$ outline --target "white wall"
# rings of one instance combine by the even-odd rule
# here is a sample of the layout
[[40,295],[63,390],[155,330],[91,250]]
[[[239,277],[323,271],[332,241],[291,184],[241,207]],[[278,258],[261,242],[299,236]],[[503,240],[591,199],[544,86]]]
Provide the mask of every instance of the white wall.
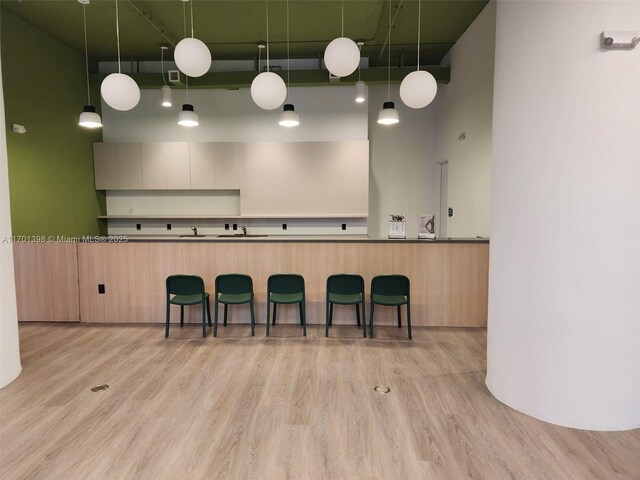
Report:
[[601,30],[640,30],[640,2],[573,2],[499,2],[497,20],[493,139],[494,149],[487,386],[497,398],[519,411],[556,424],[596,430],[620,430],[640,427],[640,150],[640,47],[632,51],[602,51],[598,45]]
[[[440,87],[442,97],[438,122],[438,161],[448,161],[448,206],[454,209],[454,216],[447,219],[447,235],[453,237],[490,236],[492,136],[493,80],[496,4],[492,1],[483,10],[446,56],[442,63],[451,67],[451,82]],[[462,132],[467,137],[463,140],[458,140]]]
[[369,106],[370,166],[369,207],[369,235],[375,237],[388,237],[388,215],[392,213],[405,214],[407,238],[417,238],[419,214],[435,214],[438,226],[440,183],[440,170],[435,153],[436,149],[437,99],[428,107],[417,110],[406,107],[399,98],[399,85],[391,85],[391,97],[399,113],[400,122],[392,126],[384,126],[377,124],[378,113],[387,99],[387,87],[381,85],[369,86],[369,96],[367,101]]
[[4,110],[4,99],[2,85],[1,65],[0,68],[0,287],[0,388],[10,383],[20,374],[21,369],[16,301],[13,254],[13,246],[9,241],[12,233],[11,228],[10,203],[8,176],[8,167],[6,141],[6,134]]
[[367,108],[353,102],[353,87],[332,86],[328,87],[294,87],[290,89],[289,103],[293,103],[300,117],[300,126],[290,129],[279,126],[278,121],[281,109],[270,111],[262,110],[253,103],[248,87],[238,90],[216,89],[190,89],[189,97],[199,117],[200,126],[196,128],[187,128],[176,125],[178,114],[186,100],[185,89],[173,91],[173,108],[160,107],[160,89],[142,89],[140,104],[129,112],[120,112],[102,104],[104,125],[103,140],[109,142],[194,141],[231,141],[246,142],[269,141],[322,141],[367,140]]

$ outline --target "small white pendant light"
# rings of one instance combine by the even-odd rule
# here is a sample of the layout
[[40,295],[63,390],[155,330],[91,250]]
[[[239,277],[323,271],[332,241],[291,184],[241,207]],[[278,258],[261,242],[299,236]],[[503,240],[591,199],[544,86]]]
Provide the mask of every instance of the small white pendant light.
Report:
[[430,104],[435,98],[437,91],[437,82],[431,73],[424,71],[420,71],[420,47],[421,13],[421,0],[419,0],[418,9],[417,66],[417,70],[408,74],[401,83],[399,91],[402,100],[408,107],[416,109],[423,108]]
[[[355,99],[356,103],[364,103],[366,100],[366,84],[361,79],[361,69],[358,65],[358,80],[355,85],[356,93]],[[364,42],[360,41],[357,44],[359,48],[360,52]]]
[[267,56],[266,62],[267,66],[267,71],[263,72],[256,76],[252,82],[250,90],[253,101],[261,108],[267,110],[273,110],[278,108],[284,103],[287,93],[287,88],[282,78],[269,70],[269,15],[268,0],[266,0],[266,28],[267,40],[266,44]]
[[172,107],[172,92],[171,87],[167,84],[164,72],[164,67],[163,63],[164,51],[168,49],[168,47],[164,45],[160,47],[161,49],[161,69],[162,77],[164,84],[161,88],[161,105],[164,107]]
[[324,59],[325,65],[331,74],[338,77],[345,77],[350,75],[358,68],[360,61],[360,51],[356,43],[351,39],[344,37],[344,0],[342,0],[341,7],[342,5],[341,19],[342,17],[341,37],[335,39],[331,41],[325,50],[324,55]]
[[383,104],[383,108],[379,113],[377,123],[388,126],[389,125],[397,124],[399,121],[399,116],[395,106],[394,102],[390,101],[390,82],[391,50],[391,0],[389,0],[389,9],[388,22],[389,20],[388,29],[388,69],[388,100]]
[[199,126],[198,115],[195,113],[193,105],[188,103],[182,105],[182,110],[179,115],[178,124],[185,127],[194,127]]
[[[194,38],[193,17],[193,0],[191,0],[191,37],[187,37],[181,40],[176,46],[174,52],[174,59],[179,70],[191,77],[199,77],[207,73],[211,67],[212,61],[211,53],[205,43],[198,39]],[[190,0],[181,0],[185,3]]]
[[[294,104],[286,103],[283,108],[283,111],[280,116],[279,125],[282,126],[291,128],[299,125],[299,118],[295,110]],[[287,25],[287,95],[290,87],[290,56],[289,33],[289,0],[286,1]]]
[[119,23],[118,0],[115,1],[116,13],[116,28],[118,61],[118,73],[113,73],[107,76],[103,81],[101,85],[101,95],[105,102],[111,107],[117,110],[124,111],[130,110],[136,106],[140,99],[140,90],[136,82],[130,77],[121,73],[120,47],[119,38]]
[[86,5],[90,3],[90,0],[77,0],[82,4],[83,8],[84,32],[85,49],[86,71],[87,89],[88,101],[79,117],[79,126],[93,129],[102,127],[102,124],[100,116],[96,111],[95,107],[91,105],[90,92],[89,72],[88,55],[87,29],[86,16]]

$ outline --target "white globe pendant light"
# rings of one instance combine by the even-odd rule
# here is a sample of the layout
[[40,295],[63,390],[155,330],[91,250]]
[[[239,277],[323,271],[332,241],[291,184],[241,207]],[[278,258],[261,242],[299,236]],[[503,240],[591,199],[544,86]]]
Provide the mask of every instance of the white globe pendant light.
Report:
[[340,37],[331,41],[327,47],[324,54],[324,59],[325,65],[331,74],[338,77],[346,77],[352,74],[357,68],[360,62],[360,53],[357,44],[351,39],[344,37]]
[[121,111],[127,111],[133,109],[138,103],[140,99],[140,90],[136,82],[130,76],[120,73],[112,73],[105,78],[101,85],[101,93],[102,97],[107,104],[114,109]]
[[408,74],[401,83],[399,91],[401,99],[408,107],[416,109],[423,108],[429,105],[435,98],[437,91],[437,82],[431,73],[424,71],[420,71],[420,47],[421,13],[421,0],[419,0],[418,7],[418,29],[417,52],[417,70]]
[[102,81],[101,88],[101,94],[106,104],[117,110],[126,111],[133,109],[138,103],[140,99],[140,90],[136,82],[129,76],[121,73],[120,51],[119,38],[119,25],[118,0],[115,1],[116,10],[116,29],[118,60],[118,73],[113,73],[109,75]]
[[251,96],[256,105],[265,110],[273,110],[279,108],[285,101],[287,94],[287,88],[283,79],[278,75],[269,70],[269,15],[268,0],[266,2],[266,32],[267,36],[266,49],[267,50],[266,59],[267,71],[263,72],[256,76],[252,82],[250,90]]
[[428,72],[419,70],[410,73],[403,79],[399,90],[400,96],[405,105],[411,108],[418,109],[426,107],[432,102],[436,95],[437,91],[437,84],[435,78]]
[[341,37],[335,39],[331,41],[325,50],[324,55],[324,62],[326,67],[331,74],[338,77],[345,77],[351,75],[358,67],[360,63],[360,51],[357,44],[352,40],[344,36],[344,0],[342,0],[342,9],[341,16],[342,20]]
[[174,53],[174,59],[176,64],[180,71],[189,76],[194,77],[199,77],[207,73],[211,67],[212,61],[211,53],[206,45],[199,39],[187,37],[183,39],[176,45]]
[[[191,77],[200,77],[209,71],[212,63],[211,53],[205,43],[198,39],[194,38],[193,15],[193,0],[191,0],[190,8],[191,24],[191,37],[186,37],[186,30],[185,33],[185,38],[180,41],[176,46],[174,52],[174,60],[180,71]],[[185,14],[184,5],[188,0],[183,0],[183,18]]]
[[273,110],[279,108],[284,102],[286,98],[287,90],[284,80],[278,75],[272,72],[262,72],[253,79],[250,90],[253,101],[261,108],[267,110]]

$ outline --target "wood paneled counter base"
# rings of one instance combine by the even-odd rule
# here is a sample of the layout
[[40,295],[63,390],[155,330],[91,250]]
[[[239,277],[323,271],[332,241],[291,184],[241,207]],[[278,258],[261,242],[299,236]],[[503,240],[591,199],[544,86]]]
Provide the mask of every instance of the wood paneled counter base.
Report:
[[[411,281],[412,320],[415,326],[448,326],[475,327],[486,326],[487,310],[489,245],[485,243],[376,243],[305,242],[289,243],[273,241],[212,243],[180,242],[140,242],[120,244],[77,243],[77,278],[65,278],[74,275],[73,269],[53,268],[57,262],[29,262],[31,249],[36,249],[44,256],[48,248],[53,256],[60,248],[55,244],[19,244],[15,245],[19,304],[24,306],[20,311],[20,320],[47,320],[47,303],[60,285],[78,284],[78,296],[68,295],[69,302],[81,305],[79,319],[83,322],[128,323],[162,323],[165,315],[165,279],[169,274],[183,273],[203,276],[208,292],[213,293],[214,278],[219,274],[236,272],[250,274],[254,281],[257,323],[263,323],[266,316],[266,280],[271,273],[294,272],[305,276],[307,295],[307,317],[310,324],[324,323],[326,278],[333,273],[358,273],[364,277],[368,289],[372,277],[379,274],[394,273],[407,275]],[[376,313],[376,324],[381,325],[394,325],[396,310],[380,308]],[[334,323],[355,323],[353,309],[337,307],[334,312]],[[283,308],[278,316],[282,323],[298,322],[296,310]],[[242,309],[230,309],[230,322],[249,322],[248,314]],[[41,296],[34,285],[51,290],[49,296]],[[200,319],[195,310],[187,318],[196,322]],[[98,294],[98,284],[105,285],[105,294]]]

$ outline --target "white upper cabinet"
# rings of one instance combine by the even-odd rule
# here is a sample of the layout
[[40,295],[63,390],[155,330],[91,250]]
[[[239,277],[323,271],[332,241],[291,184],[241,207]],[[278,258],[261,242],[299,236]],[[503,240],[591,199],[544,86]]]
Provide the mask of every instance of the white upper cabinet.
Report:
[[191,189],[221,189],[232,190],[240,188],[239,169],[239,155],[240,147],[238,143],[232,142],[189,142],[191,173]]
[[240,188],[240,170],[239,166],[241,145],[237,143],[219,142],[214,144],[215,189],[227,189],[231,190]]
[[141,145],[138,143],[93,143],[94,159],[94,164],[95,186],[96,190],[135,190],[143,188],[142,183],[141,152]]
[[214,143],[209,142],[189,142],[190,178],[191,178],[190,189],[203,190],[215,189]]
[[185,142],[157,142],[155,143],[144,143],[141,145],[142,155],[142,190],[191,189],[191,180],[189,156],[189,144]]

